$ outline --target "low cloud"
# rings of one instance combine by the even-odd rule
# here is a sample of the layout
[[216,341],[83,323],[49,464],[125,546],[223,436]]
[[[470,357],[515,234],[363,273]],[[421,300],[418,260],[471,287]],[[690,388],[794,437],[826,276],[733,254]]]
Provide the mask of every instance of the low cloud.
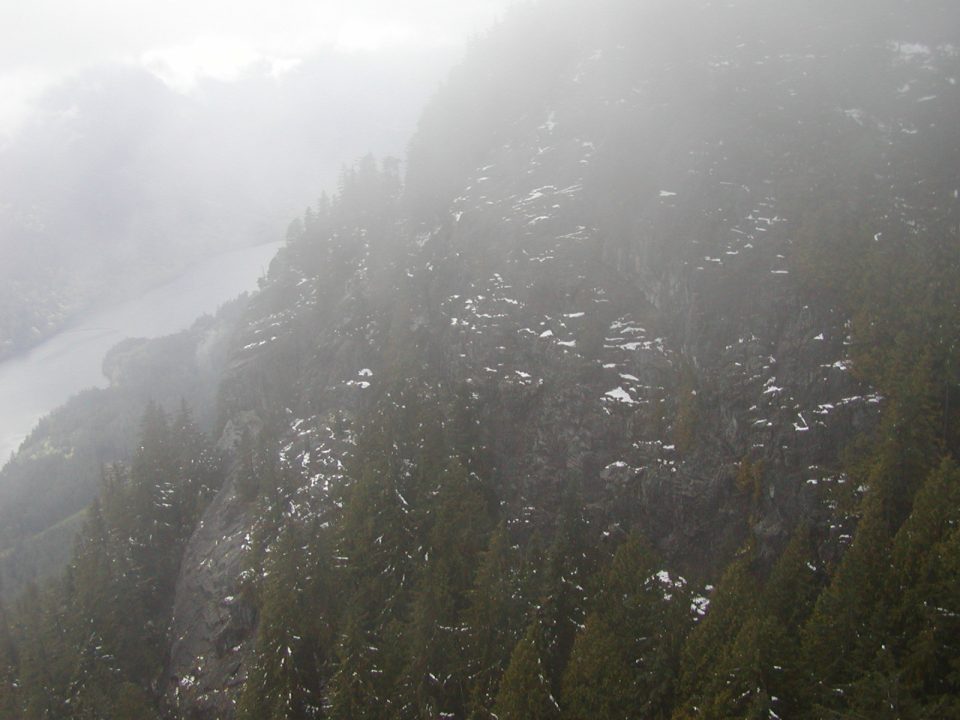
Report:
[[127,0],[88,0],[80,4],[66,0],[36,0],[0,5],[0,136],[11,134],[23,122],[36,98],[52,84],[94,66],[119,62],[143,66],[176,90],[189,91],[202,77],[233,82],[251,71],[281,74],[322,49],[344,52],[372,52],[443,45],[461,45],[470,35],[483,31],[506,9],[511,0],[447,2],[440,0],[353,0],[349,3],[309,0],[285,0],[269,4],[253,0],[168,0],[162,3]]

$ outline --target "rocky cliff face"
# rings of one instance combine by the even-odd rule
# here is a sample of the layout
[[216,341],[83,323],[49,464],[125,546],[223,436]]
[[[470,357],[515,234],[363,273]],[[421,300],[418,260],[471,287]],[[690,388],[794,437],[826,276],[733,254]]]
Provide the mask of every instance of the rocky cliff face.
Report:
[[180,718],[228,717],[232,714],[234,697],[246,678],[243,662],[250,652],[255,628],[255,611],[241,596],[239,581],[245,566],[244,557],[251,519],[236,496],[234,484],[229,480],[206,512],[202,523],[195,533],[184,554],[182,571],[178,582],[171,629],[172,644],[167,679],[170,685],[169,698],[173,709]]
[[[556,523],[564,488],[577,485],[597,534],[639,526],[672,564],[694,579],[708,580],[748,537],[773,558],[798,520],[827,516],[825,487],[845,483],[840,456],[853,437],[873,426],[885,399],[851,373],[849,321],[837,298],[820,292],[810,253],[853,232],[881,245],[915,233],[930,207],[956,218],[957,199],[940,152],[956,153],[957,89],[960,55],[918,11],[913,25],[890,22],[882,9],[866,24],[843,10],[766,12],[764,2],[699,6],[698,26],[680,25],[671,8],[654,4],[641,11],[613,5],[588,13],[564,7],[551,19],[521,17],[478,49],[429,108],[413,148],[404,192],[393,168],[358,167],[334,208],[313,213],[272,266],[269,282],[250,307],[222,392],[223,416],[236,424],[253,416],[276,427],[275,452],[299,486],[283,513],[289,523],[327,513],[350,478],[355,436],[405,391],[437,399],[485,468],[509,525],[520,540]],[[244,542],[259,521],[228,481],[189,545],[177,593],[169,700],[183,717],[230,718],[252,647],[257,618],[241,593]],[[526,58],[528,32],[549,35],[544,61]]]

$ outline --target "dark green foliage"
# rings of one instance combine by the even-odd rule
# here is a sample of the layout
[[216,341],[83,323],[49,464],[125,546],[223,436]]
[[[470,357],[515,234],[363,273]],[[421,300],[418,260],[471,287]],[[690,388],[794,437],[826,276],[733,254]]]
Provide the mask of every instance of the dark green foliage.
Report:
[[[946,461],[932,473],[918,492],[910,515],[893,538],[890,564],[883,595],[884,643],[871,665],[872,682],[895,683],[901,701],[920,717],[949,716],[948,708],[955,711],[960,690],[958,667],[960,627],[960,578],[957,574],[960,518],[960,472],[953,461]],[[855,696],[870,696],[872,692],[859,687]]]
[[531,589],[539,599],[537,617],[543,633],[544,651],[543,660],[552,693],[559,698],[564,669],[569,659],[576,637],[586,618],[588,600],[586,587],[598,563],[598,556],[588,537],[588,527],[581,496],[574,486],[566,491],[555,536],[547,551],[542,569],[538,569],[534,576],[538,580]]
[[501,720],[560,720],[560,709],[553,695],[546,662],[548,651],[543,622],[536,616],[524,636],[515,647],[501,681],[494,712],[495,716]]
[[[930,523],[926,542],[933,543],[943,524],[928,515],[933,505],[949,513],[957,500],[949,493],[950,467],[936,469],[943,455],[950,456],[953,443],[948,403],[954,378],[946,371],[952,361],[957,307],[955,282],[949,291],[944,285],[943,247],[932,243],[910,245],[888,257],[873,255],[850,302],[859,303],[854,359],[859,373],[886,393],[887,400],[878,434],[851,472],[856,484],[866,491],[862,501],[854,503],[859,519],[852,544],[841,560],[803,633],[809,671],[819,679],[814,689],[815,712],[882,712],[877,697],[887,697],[884,712],[914,714],[910,683],[917,682],[917,670],[893,639],[905,629],[897,626],[926,603],[924,585],[914,566],[928,549],[916,531],[921,524]],[[903,595],[911,585],[914,595],[912,601]],[[909,538],[919,541],[911,551]],[[944,677],[929,667],[934,677]]]
[[642,706],[645,700],[637,691],[633,667],[623,648],[623,638],[617,631],[598,619],[591,617],[588,621],[587,629],[577,639],[565,678],[563,693],[564,710],[563,717],[574,719],[599,717],[612,718],[628,718],[634,709]]
[[13,717],[19,705],[17,681],[18,656],[17,647],[10,628],[6,608],[0,602],[0,718]]
[[709,614],[688,639],[683,684],[685,700],[676,717],[813,717],[933,717],[951,707],[956,691],[950,601],[941,607],[932,597],[951,583],[935,569],[940,557],[949,558],[950,519],[958,505],[952,460],[937,468],[955,446],[949,402],[955,379],[951,374],[957,304],[953,283],[947,291],[948,262],[942,246],[927,241],[880,253],[853,254],[844,271],[840,293],[854,314],[853,353],[855,372],[886,395],[880,426],[873,437],[862,437],[848,467],[847,495],[837,495],[838,525],[856,523],[851,543],[834,566],[823,565],[811,529],[800,528],[767,580],[748,552],[733,564],[719,585]]
[[601,717],[614,719],[640,716],[653,719],[669,719],[675,700],[677,679],[680,669],[681,646],[688,629],[690,600],[684,584],[660,569],[652,550],[640,536],[631,536],[620,547],[603,577],[593,609],[576,641],[564,676],[562,701],[563,717],[578,720]]
[[[260,514],[250,593],[259,611],[256,650],[238,706],[239,718],[534,718],[948,717],[957,712],[960,548],[960,479],[951,455],[949,393],[938,393],[945,362],[935,340],[922,351],[925,329],[865,356],[857,369],[887,392],[882,422],[848,466],[850,485],[862,488],[838,505],[856,525],[851,544],[832,567],[818,557],[824,541],[815,525],[801,525],[772,568],[747,545],[720,579],[709,612],[693,629],[685,583],[661,572],[655,554],[636,534],[623,542],[611,560],[593,535],[577,482],[566,482],[555,521],[537,526],[516,544],[493,487],[471,468],[488,467],[467,419],[446,422],[443,396],[425,381],[414,387],[405,368],[419,350],[399,323],[391,340],[397,352],[396,383],[363,429],[337,501],[320,521],[290,516],[302,478],[277,455],[284,423],[270,420],[256,438],[245,433],[238,448],[237,491]],[[89,508],[68,574],[59,585],[35,593],[15,609],[0,636],[1,717],[153,717],[158,711],[153,689],[163,663],[170,600],[182,547],[219,482],[219,466],[184,408],[173,420],[153,405],[143,419],[141,446],[129,468],[114,465],[104,472],[102,501]],[[760,466],[744,460],[739,485],[757,501]]]
[[[960,475],[952,461],[947,461],[931,474],[917,494],[911,512],[892,539],[869,534],[876,520],[865,514],[855,540],[806,627],[805,648],[811,675],[831,684],[815,695],[815,711],[875,717],[946,717],[956,708],[957,684],[958,630],[956,557]],[[846,606],[859,584],[866,589],[854,599],[867,608]],[[879,548],[878,557],[867,553],[871,547]]]
[[[587,720],[592,718],[908,718],[960,715],[960,258],[957,257],[956,198],[922,195],[931,183],[900,182],[888,167],[907,154],[849,117],[810,120],[848,96],[833,64],[819,65],[828,30],[809,48],[782,28],[784,21],[758,20],[779,52],[796,55],[796,101],[755,82],[774,55],[750,57],[749,42],[733,63],[713,65],[716,38],[684,26],[678,34],[627,47],[642,21],[676,27],[676,3],[615,1],[560,21],[545,53],[531,54],[529,32],[546,27],[534,13],[488,44],[497,55],[464,64],[458,86],[437,97],[413,146],[404,190],[397,165],[366,158],[343,172],[336,199],[325,199],[289,227],[286,249],[256,299],[258,320],[268,320],[274,338],[238,356],[237,385],[224,392],[225,418],[253,409],[264,426],[237,446],[231,508],[253,519],[243,596],[256,607],[256,637],[236,711],[242,720]],[[0,615],[0,717],[152,717],[169,639],[170,603],[186,540],[219,482],[219,466],[184,410],[174,420],[153,405],[143,418],[142,443],[131,465],[106,468],[101,499],[88,513],[68,574]],[[817,380],[806,317],[796,324],[756,306],[772,299],[819,319],[836,316],[831,332],[846,334],[853,377],[834,384],[876,390],[879,423],[852,401],[850,435],[804,421],[810,452],[787,446],[789,427],[776,427],[806,400],[770,393],[770,417],[752,425],[746,411],[760,372]],[[569,160],[580,181],[554,213],[515,223],[509,206],[522,201],[528,152],[541,172],[563,178]],[[762,193],[787,219],[695,271]],[[796,356],[746,358],[731,387],[704,351],[780,339]],[[830,495],[818,499],[804,484],[793,458],[846,452],[842,478]],[[598,401],[617,372],[625,382],[627,360],[606,367],[608,351],[644,358],[629,403]],[[673,563],[718,578],[705,618],[691,613],[692,587],[667,569]],[[519,274],[501,308],[480,308],[481,282],[500,269],[542,265]],[[567,252],[554,230],[564,213],[582,211],[595,236]],[[608,347],[614,320],[649,314],[650,340]],[[703,487],[722,510],[699,523],[686,506]],[[742,549],[710,565],[723,552],[694,545],[713,529]],[[338,458],[336,472],[315,474],[324,432],[337,439],[322,451]],[[491,159],[482,193],[474,199],[467,178]],[[807,83],[829,85],[829,97],[806,108]],[[633,68],[666,62],[673,69],[638,81]],[[762,122],[748,121],[738,98],[751,95]],[[452,215],[448,199],[465,192],[461,202],[490,199]],[[882,51],[892,34],[870,42],[860,62]],[[718,121],[706,135],[692,122],[708,111]],[[671,563],[661,561],[641,532],[654,536]],[[555,330],[571,338],[553,360]],[[895,196],[905,185],[924,185],[910,200]],[[501,88],[496,71],[519,75]],[[539,124],[555,107],[562,122]],[[451,301],[468,292],[473,310]],[[850,142],[851,152],[818,158]],[[908,206],[909,222],[888,217]],[[678,148],[696,167],[676,164]]]
[[[91,506],[75,545],[74,557],[62,581],[42,590],[32,589],[19,603],[15,617],[17,705],[25,718],[153,718],[158,716],[154,688],[166,658],[166,629],[172,604],[174,583],[183,546],[204,507],[219,484],[219,464],[183,406],[172,426],[163,410],[152,404],[144,415],[140,448],[130,468],[117,466],[105,468],[100,499]],[[0,717],[17,717],[16,711]]]
[[330,283],[322,288],[323,294],[335,297],[354,270],[356,261],[369,250],[375,250],[369,269],[378,274],[390,260],[395,249],[388,243],[397,214],[401,185],[398,160],[388,158],[379,163],[372,155],[367,155],[352,166],[341,169],[337,193],[333,201],[324,194],[315,208],[308,208],[302,220],[295,221],[288,232],[287,244],[297,266],[312,275],[323,273]]
[[451,713],[458,717],[463,715],[467,706],[469,670],[467,649],[470,628],[463,623],[470,603],[470,592],[479,558],[486,545],[490,529],[488,502],[482,485],[476,477],[470,476],[458,460],[454,460],[440,476],[427,508],[430,524],[424,558],[410,608],[410,619],[404,634],[407,658],[400,682],[402,699],[414,708],[418,717],[433,717],[440,713]]
[[708,614],[697,626],[686,641],[683,651],[682,672],[680,676],[680,696],[683,700],[683,710],[677,717],[695,716],[710,693],[709,686],[729,647],[735,640],[746,619],[755,613],[760,587],[751,569],[752,552],[747,548],[731,563],[718,584],[712,598]]
[[500,679],[509,662],[511,650],[519,639],[526,609],[521,587],[517,552],[510,547],[508,532],[502,524],[491,534],[488,547],[479,557],[476,575],[470,595],[470,602],[465,614],[467,632],[465,656],[468,660],[469,685],[471,689],[469,701],[469,718],[489,718],[495,701]]
[[375,635],[366,629],[372,623],[361,611],[350,608],[341,626],[341,638],[337,648],[337,661],[336,670],[330,681],[328,700],[330,705],[329,716],[332,720],[350,720],[354,718],[374,720],[396,716],[390,691],[391,670],[395,670],[388,648],[383,647],[383,636]]
[[260,614],[256,658],[247,680],[238,708],[238,718],[252,720],[307,720],[321,716],[323,682],[334,660],[335,634],[334,576],[330,563],[329,533],[320,528],[290,525],[281,532],[264,567],[265,578],[259,592]]

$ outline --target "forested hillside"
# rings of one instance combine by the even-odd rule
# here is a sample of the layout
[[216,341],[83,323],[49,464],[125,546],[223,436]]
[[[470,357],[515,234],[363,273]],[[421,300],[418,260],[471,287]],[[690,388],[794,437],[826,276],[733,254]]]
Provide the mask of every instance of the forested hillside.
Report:
[[230,332],[211,437],[199,432],[188,408],[148,406],[134,456],[104,468],[100,500],[89,509],[65,576],[3,606],[0,627],[0,717],[252,719],[469,718],[585,720],[596,718],[947,718],[960,716],[960,124],[960,12],[947,2],[569,2],[520,8],[475,46],[425,110],[405,164],[366,158],[342,174],[339,190],[291,223],[285,246]]

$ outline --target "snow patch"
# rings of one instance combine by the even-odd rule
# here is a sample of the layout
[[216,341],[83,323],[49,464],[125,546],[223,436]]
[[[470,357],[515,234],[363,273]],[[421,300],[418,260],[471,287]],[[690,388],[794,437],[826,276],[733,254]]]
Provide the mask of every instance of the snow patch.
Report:
[[634,405],[638,404],[636,400],[633,399],[627,391],[620,387],[618,387],[604,393],[604,398],[614,401],[630,405]]

